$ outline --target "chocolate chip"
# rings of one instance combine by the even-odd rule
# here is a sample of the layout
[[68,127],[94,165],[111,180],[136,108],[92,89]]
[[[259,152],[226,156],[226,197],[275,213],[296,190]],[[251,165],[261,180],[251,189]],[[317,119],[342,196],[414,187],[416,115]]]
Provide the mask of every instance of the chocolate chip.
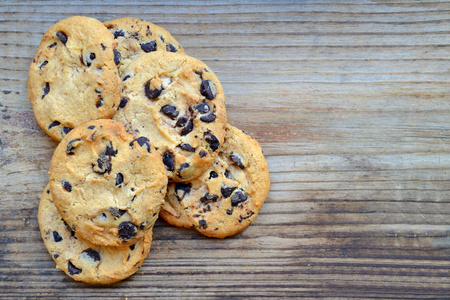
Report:
[[144,230],[148,224],[149,223],[148,220],[146,221],[141,223],[140,226],[139,226],[141,230]]
[[243,169],[245,168],[242,162],[242,161],[241,157],[237,154],[235,154],[232,152],[231,151],[230,158],[239,168]]
[[211,171],[210,174],[209,179],[216,178],[218,177],[218,175],[215,171]]
[[162,92],[163,88],[162,87],[159,89],[151,89],[151,80],[149,80],[145,85],[145,93],[148,98],[152,100],[157,98]]
[[129,247],[132,251],[133,250],[135,249],[135,245],[137,244],[132,244],[134,245],[130,245]]
[[55,259],[59,257],[59,254],[54,254],[53,256]]
[[63,240],[63,238],[57,233],[59,232],[53,231],[53,238],[55,242],[59,242]]
[[174,120],[175,119],[176,119],[179,114],[179,112],[176,108],[175,106],[171,105],[165,105],[161,108],[161,112],[165,115]]
[[177,173],[178,177],[182,178],[181,173],[181,171],[189,167],[189,163],[183,163],[182,165],[181,163],[179,170],[178,168]]
[[86,58],[86,64],[89,68],[90,67],[93,61],[96,57],[95,53],[91,53],[87,55]]
[[68,181],[64,180],[61,181],[61,182],[63,186],[63,188],[69,192],[73,191],[72,190],[72,187],[70,183]]
[[95,126],[91,126],[93,125],[89,126],[88,125],[87,129],[91,130],[95,129]]
[[125,37],[125,33],[121,30],[116,30],[113,34],[115,39],[117,39],[119,37]]
[[68,273],[71,275],[76,275],[81,273],[82,271],[83,270],[76,267],[69,261],[68,264]]
[[247,196],[244,191],[243,191],[240,189],[233,194],[231,198],[231,202],[232,206],[236,206],[241,203],[247,200],[248,197]]
[[95,262],[100,261],[100,253],[95,250],[91,249],[87,249],[82,252],[82,255],[85,255],[90,258]]
[[216,151],[220,146],[220,144],[218,140],[215,135],[214,135],[210,133],[206,133],[204,136],[205,141],[209,144],[212,151]]
[[199,113],[204,114],[210,111],[210,108],[206,102],[207,101],[203,101],[201,102],[195,106],[195,108]]
[[117,218],[122,216],[123,214],[127,212],[126,210],[122,210],[114,207],[110,207],[109,210],[112,216]]
[[123,186],[123,182],[124,178],[122,174],[120,173],[119,172],[116,176],[115,182],[115,186],[117,187],[121,187]]
[[232,187],[222,186],[221,188],[221,192],[224,198],[226,198],[230,197],[230,196],[236,188],[237,187]]
[[43,90],[43,94],[41,99],[43,99],[50,91],[50,87],[48,82],[46,82],[44,87]]
[[145,137],[141,136],[142,137],[138,137],[138,138],[131,141],[130,145],[133,149],[133,146],[134,142],[137,142],[139,146],[144,147],[146,148],[148,153],[151,153],[151,148],[149,139]]
[[169,43],[169,44],[166,45],[166,50],[170,52],[177,52],[177,50],[175,46]]
[[202,158],[206,156],[207,154],[207,152],[203,150],[202,149],[199,153],[199,156]]
[[117,66],[120,63],[121,59],[121,55],[119,51],[115,49],[113,49],[114,57],[114,61]]
[[214,202],[218,200],[219,196],[214,194],[205,193],[200,199],[201,202],[207,202],[212,201]]
[[105,153],[103,153],[107,156],[116,156],[116,155],[118,152],[118,150],[115,150],[112,144],[112,142],[109,142],[109,145],[106,146]]
[[217,116],[213,113],[210,113],[210,114],[200,117],[200,119],[201,121],[209,123],[214,121],[216,117]]
[[62,130],[62,135],[65,135],[69,133],[72,129],[72,128],[67,127],[63,127]]
[[102,50],[106,50],[107,47],[101,43]]
[[48,61],[44,61],[39,67],[39,69],[43,69],[41,68],[45,66],[48,64]]
[[156,51],[157,48],[156,41],[149,41],[151,42],[141,43],[141,48],[144,52],[148,53],[151,52]]
[[216,97],[217,91],[215,84],[210,80],[202,80],[202,82],[200,88],[200,93],[207,98],[207,99],[212,100]]
[[58,44],[55,42],[47,47],[50,49],[56,46]]
[[190,133],[191,132],[192,132],[194,125],[193,126],[193,121],[191,118],[187,123],[185,127],[182,130],[180,134],[182,136],[184,136]]
[[106,221],[107,219],[107,215],[104,213],[102,213],[99,217],[100,220],[102,221]]
[[126,98],[122,98],[120,104],[119,103],[119,108],[123,108],[127,105],[128,99]]
[[196,71],[193,72],[195,73],[201,78],[199,79],[203,79],[203,75],[202,72]]
[[195,218],[200,217],[200,214],[195,214],[191,216]]
[[163,156],[163,163],[168,171],[174,171],[174,166],[175,162],[174,155],[170,152],[165,152]]
[[123,240],[127,240],[132,238],[136,236],[137,234],[137,226],[130,222],[123,222],[119,224],[118,230],[119,234],[119,238]]
[[60,31],[56,33],[56,35],[61,41],[64,45],[66,44],[68,39],[66,35],[62,32],[61,33]]
[[165,40],[163,36],[161,34],[160,38],[163,43],[165,42]]
[[199,220],[199,225],[204,229],[208,228],[207,227],[206,223],[207,224],[208,223],[204,220]]
[[111,171],[111,166],[112,168],[111,161],[111,157],[103,154],[100,154],[97,160],[97,165],[93,165],[93,170],[98,174],[102,175],[108,173],[108,175]]
[[122,80],[123,81],[125,81],[130,78],[130,75],[126,75]]
[[191,183],[183,183],[177,182],[175,186],[175,193],[178,200],[179,201],[183,200],[186,195],[190,193],[192,185]]
[[232,215],[233,211],[232,209],[230,210],[226,210],[226,212],[228,215]]
[[247,217],[241,217],[243,216],[239,215],[239,223],[240,223],[244,220],[249,218],[254,215],[254,212],[251,212],[251,213],[246,216]]
[[177,121],[176,123],[176,127],[181,127],[185,126],[186,122],[187,124],[188,118],[187,116],[182,116],[184,117],[180,117]]
[[191,146],[191,145],[184,143],[185,144],[180,144],[179,147],[183,150],[191,152],[195,152],[196,149]]
[[99,108],[103,105],[103,99],[99,99],[96,104],[96,107]]
[[61,123],[57,121],[55,121],[51,123],[48,127],[48,129],[51,129],[52,127],[59,126]]
[[67,143],[66,152],[68,155],[72,155],[76,153],[72,152],[74,151],[75,147],[73,144],[79,141],[82,141],[79,139],[74,139],[72,140]]

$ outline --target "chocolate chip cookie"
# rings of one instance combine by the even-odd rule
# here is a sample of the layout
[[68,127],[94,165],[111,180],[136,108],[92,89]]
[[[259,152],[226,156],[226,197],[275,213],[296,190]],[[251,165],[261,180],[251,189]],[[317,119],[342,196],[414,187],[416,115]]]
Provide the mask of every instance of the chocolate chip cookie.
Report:
[[122,280],[134,274],[139,268],[148,254],[150,249],[152,238],[152,229],[148,230],[144,237],[133,245],[116,247],[95,245],[83,239],[66,224],[57,210],[53,202],[53,198],[48,185],[43,192],[39,206],[38,219],[41,234],[48,251],[55,262],[57,268],[62,270],[69,276],[75,280],[93,284],[107,284]]
[[74,129],[65,136],[56,149],[53,156],[49,172],[50,178],[50,187],[54,200],[55,205],[65,221],[79,236],[93,244],[111,246],[131,245],[143,238],[153,225],[156,220],[166,192],[167,176],[161,157],[152,145],[152,141],[143,136],[137,137],[127,134],[122,124],[112,120],[96,120],[87,123]]
[[180,227],[193,227],[202,234],[212,237],[223,238],[239,233],[251,223],[258,213],[268,194],[270,187],[270,181],[268,167],[258,142],[235,127],[227,124],[225,140],[218,156],[211,167],[202,175],[198,178],[189,182],[178,182],[169,184],[165,202],[159,215],[170,224]]
[[172,181],[189,181],[199,176],[210,167],[216,157],[223,140],[226,122],[225,97],[220,82],[208,66],[195,58],[180,54],[163,51],[158,51],[141,55],[130,63],[122,75],[123,81],[123,90],[122,99],[118,110],[113,119],[122,122],[129,133],[149,138],[162,156],[164,164]]
[[37,122],[46,133],[56,141],[60,141],[70,130],[90,120],[112,118],[120,102],[121,88],[121,81],[114,59],[114,48],[118,45],[113,36],[102,23],[95,19],[81,16],[75,16],[63,20],[50,27],[44,35],[29,70],[28,93]]
[[165,51],[181,53],[185,53],[183,48],[181,46],[172,36],[167,30],[145,20],[129,17],[106,21],[104,24],[114,36],[118,43],[117,49],[115,53],[115,60],[118,65],[120,73],[124,73],[122,72],[135,56],[145,53],[156,51]]

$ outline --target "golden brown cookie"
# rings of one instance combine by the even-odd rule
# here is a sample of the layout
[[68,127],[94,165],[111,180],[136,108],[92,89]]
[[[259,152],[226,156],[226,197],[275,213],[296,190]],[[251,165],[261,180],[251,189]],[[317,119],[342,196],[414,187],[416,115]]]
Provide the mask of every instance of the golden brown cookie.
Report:
[[156,220],[166,192],[167,176],[161,157],[146,137],[135,137],[126,133],[122,124],[112,120],[95,120],[87,123],[74,129],[65,136],[56,149],[53,156],[49,172],[50,178],[50,189],[53,195],[54,202],[59,212],[68,225],[82,238],[94,244],[109,246],[132,245],[142,238],[153,225]]
[[75,280],[93,284],[108,284],[122,280],[134,274],[139,268],[148,254],[150,249],[152,238],[152,230],[150,229],[143,238],[130,246],[124,246],[116,247],[95,245],[85,240],[72,230],[64,221],[54,205],[50,189],[48,185],[43,192],[39,206],[38,216],[38,220],[42,238],[48,251],[55,262],[57,268],[62,270],[69,276]]
[[122,73],[129,63],[138,55],[155,51],[165,51],[181,53],[185,53],[183,48],[181,46],[169,32],[163,28],[144,20],[131,17],[126,17],[105,22],[104,24],[111,32],[118,43],[117,51],[115,58],[116,62],[118,65],[120,73]]
[[191,180],[199,176],[210,167],[216,157],[223,140],[226,122],[225,99],[224,93],[220,82],[206,64],[194,58],[185,55],[162,51],[158,51],[142,55],[129,64],[123,75],[123,98],[118,110],[113,119],[122,122],[129,133],[149,138],[163,157],[163,161],[167,169],[169,178],[174,181],[186,181]]
[[44,35],[29,70],[28,93],[37,122],[44,131],[56,141],[60,141],[70,130],[90,120],[112,118],[120,102],[121,88],[121,81],[114,60],[114,48],[118,45],[113,36],[102,23],[95,19],[81,16],[75,16],[63,20],[50,27]]
[[165,202],[159,215],[172,225],[180,227],[193,227],[201,233],[207,236],[221,238],[227,237],[238,233],[245,229],[254,219],[258,213],[268,194],[270,187],[270,180],[268,166],[258,142],[235,127],[227,124],[225,140],[218,156],[212,166],[202,175],[197,179],[184,183],[179,182],[169,184]]

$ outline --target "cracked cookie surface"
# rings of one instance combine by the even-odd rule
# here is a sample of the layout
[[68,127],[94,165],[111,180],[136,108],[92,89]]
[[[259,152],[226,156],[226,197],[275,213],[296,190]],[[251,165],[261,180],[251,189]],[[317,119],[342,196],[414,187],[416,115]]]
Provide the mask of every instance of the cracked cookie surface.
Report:
[[121,73],[136,56],[145,53],[156,51],[165,51],[181,53],[185,53],[184,49],[180,45],[167,30],[152,23],[141,19],[129,17],[111,20],[104,23],[104,24],[109,30],[111,32],[118,43],[117,52],[115,54],[115,59]]
[[124,246],[116,247],[95,245],[85,240],[76,233],[72,231],[64,221],[54,205],[52,195],[48,185],[42,195],[39,206],[38,216],[38,220],[42,238],[46,247],[56,264],[57,268],[62,270],[69,276],[75,280],[93,284],[108,284],[122,280],[134,274],[139,268],[148,254],[151,246],[152,236],[152,230],[150,229],[141,240],[130,246]]
[[158,51],[142,55],[131,62],[123,74],[123,91],[121,104],[113,119],[122,122],[129,133],[149,138],[162,156],[169,178],[174,181],[188,181],[201,175],[214,161],[224,137],[226,121],[225,98],[221,84],[215,75],[207,65],[197,59],[185,55],[162,51]]
[[120,102],[121,88],[121,82],[117,67],[114,61],[114,49],[117,45],[114,37],[101,22],[92,18],[76,16],[62,20],[50,27],[44,35],[29,70],[28,93],[36,119],[41,128],[56,141],[60,141],[70,130],[90,120],[112,118]]
[[207,236],[219,238],[227,237],[238,233],[245,229],[254,219],[258,213],[268,194],[270,187],[270,180],[268,166],[258,142],[235,127],[227,124],[224,143],[218,156],[211,167],[197,179],[183,183],[169,183],[166,199],[159,215],[170,224],[180,227],[193,227],[199,232]]
[[145,137],[137,137],[127,134],[122,124],[112,120],[96,120],[87,123],[74,129],[65,136],[56,149],[53,155],[49,172],[50,178],[50,189],[52,193],[55,205],[65,221],[79,236],[95,244],[109,246],[131,245],[143,238],[146,233],[153,225],[156,220],[166,192],[167,176],[161,157],[155,150],[150,140]]

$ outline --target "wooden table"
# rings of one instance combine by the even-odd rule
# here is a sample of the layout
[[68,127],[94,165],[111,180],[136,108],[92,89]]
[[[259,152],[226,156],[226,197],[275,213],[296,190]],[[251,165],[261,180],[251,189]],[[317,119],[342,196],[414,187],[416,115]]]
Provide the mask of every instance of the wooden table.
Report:
[[[38,297],[108,297],[218,298],[311,297],[450,298],[450,87],[449,83],[450,29],[450,1],[294,1],[283,3],[275,1],[175,1],[137,2],[92,0],[87,2],[73,1],[71,5],[57,1],[0,1],[0,8],[0,242],[0,296],[5,298]],[[161,220],[156,223],[152,250],[141,269],[130,279],[106,288],[74,282],[55,266],[41,239],[37,221],[37,211],[40,195],[48,180],[47,170],[56,145],[37,125],[27,95],[28,69],[43,34],[53,23],[73,15],[85,15],[104,21],[118,17],[133,16],[151,21],[169,30],[185,48],[187,53],[204,61],[216,72],[224,87],[229,122],[250,134],[260,142],[269,163],[272,185],[267,201],[253,224],[241,234],[224,240],[205,238],[194,231],[174,228]]]

